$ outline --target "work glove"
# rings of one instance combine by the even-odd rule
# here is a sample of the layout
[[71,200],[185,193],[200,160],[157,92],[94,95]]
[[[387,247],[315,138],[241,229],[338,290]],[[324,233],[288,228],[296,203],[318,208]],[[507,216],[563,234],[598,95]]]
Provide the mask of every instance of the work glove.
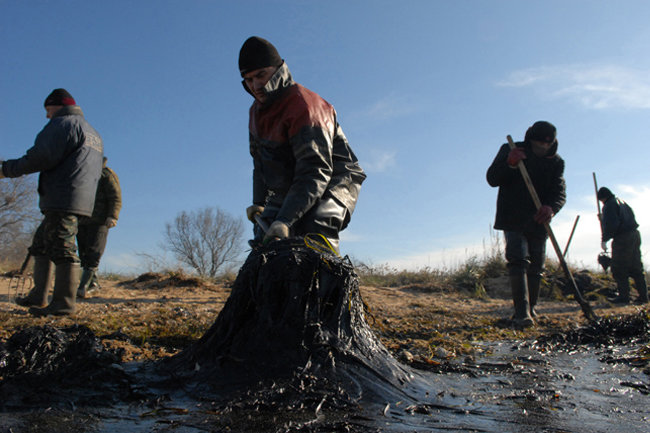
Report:
[[255,223],[255,215],[259,215],[264,211],[264,207],[263,206],[255,205],[250,205],[246,210],[247,219],[254,223]]
[[111,217],[107,217],[105,221],[105,224],[109,229],[115,227],[117,223],[117,219]]
[[547,205],[542,205],[538,210],[534,217],[535,222],[539,224],[545,224],[549,223],[554,215],[553,211],[551,207]]
[[601,247],[604,252],[607,252],[608,248],[607,247],[607,243],[608,242],[604,241],[602,242],[601,243]]
[[267,231],[264,238],[263,243],[267,243],[273,240],[288,238],[289,234],[289,229],[288,225],[280,221],[275,220],[271,225]]
[[508,155],[507,159],[507,163],[510,167],[515,168],[520,161],[527,158],[524,149],[520,147],[516,147],[513,149],[511,149]]

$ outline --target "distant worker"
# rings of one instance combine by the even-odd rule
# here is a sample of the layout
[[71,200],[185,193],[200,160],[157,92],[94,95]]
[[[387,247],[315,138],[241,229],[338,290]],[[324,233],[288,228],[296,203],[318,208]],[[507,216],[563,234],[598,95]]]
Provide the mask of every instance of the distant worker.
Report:
[[[535,307],[538,299],[543,268],[546,256],[546,243],[548,236],[544,224],[549,223],[554,215],[558,213],[566,202],[566,189],[564,177],[564,161],[557,153],[558,144],[555,126],[545,121],[538,121],[528,128],[523,142],[518,142],[512,151],[507,143],[502,146],[487,172],[487,182],[494,187],[499,187],[498,194],[496,216],[494,228],[504,232],[506,258],[514,307],[513,323],[518,329],[533,326],[536,315]],[[538,211],[518,167],[519,161],[523,161],[542,205]]]
[[[18,305],[30,307],[29,312],[35,316],[68,315],[75,312],[76,294],[80,276],[80,262],[76,250],[75,238],[78,230],[78,218],[92,215],[96,191],[102,168],[103,143],[99,134],[85,119],[82,111],[73,98],[65,89],[55,89],[45,100],[46,117],[50,120],[36,137],[34,146],[26,151],[26,155],[18,159],[4,161],[0,171],[0,177],[18,177],[29,173],[40,172],[38,183],[39,205],[44,217],[35,234],[29,251],[34,258],[33,287],[27,295],[16,299]],[[53,265],[55,268],[55,279],[52,299],[48,306],[48,289],[51,282]]]
[[117,223],[122,204],[121,190],[118,177],[114,171],[106,165],[108,159],[104,156],[102,173],[98,183],[93,213],[91,217],[80,217],[77,239],[82,270],[81,279],[77,292],[77,297],[84,298],[100,288],[97,277],[98,267],[106,246],[109,229],[115,227]]
[[607,252],[607,242],[612,239],[611,251],[612,257],[611,263],[612,275],[617,285],[618,295],[610,301],[617,304],[628,304],[630,300],[630,294],[629,277],[633,279],[639,295],[636,302],[640,304],[648,303],[648,294],[643,263],[642,263],[640,247],[641,243],[641,238],[633,210],[627,203],[616,197],[607,187],[601,187],[597,193],[597,197],[603,204],[601,221],[602,235],[602,249]]
[[317,94],[294,82],[287,65],[270,42],[259,37],[249,37],[242,46],[239,57],[239,67],[245,90],[255,98],[249,113],[249,142],[254,164],[253,175],[253,204],[246,209],[248,219],[254,222],[257,214],[270,226],[266,235],[256,226],[256,241],[268,241],[312,233],[321,234],[338,250],[339,232],[347,227],[355,207],[362,183],[366,177],[338,123],[335,108]]

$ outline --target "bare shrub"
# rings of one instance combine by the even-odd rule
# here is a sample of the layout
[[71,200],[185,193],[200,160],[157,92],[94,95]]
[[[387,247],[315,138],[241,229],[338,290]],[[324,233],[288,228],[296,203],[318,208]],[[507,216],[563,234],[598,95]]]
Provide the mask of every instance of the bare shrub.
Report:
[[242,252],[243,228],[242,221],[217,208],[208,207],[189,213],[184,211],[177,215],[173,223],[166,223],[164,248],[173,253],[177,260],[195,270],[202,277],[215,278],[222,267],[237,260]]
[[37,205],[37,190],[34,176],[23,176],[16,178],[0,179],[0,265],[9,267],[18,265],[23,260],[37,225],[42,217]]

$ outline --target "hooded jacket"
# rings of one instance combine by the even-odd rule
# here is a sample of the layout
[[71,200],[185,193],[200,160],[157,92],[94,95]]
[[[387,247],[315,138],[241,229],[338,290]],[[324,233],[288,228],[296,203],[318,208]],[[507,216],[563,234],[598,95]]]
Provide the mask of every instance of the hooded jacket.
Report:
[[[491,165],[487,171],[487,181],[491,187],[499,187],[497,202],[497,208],[494,228],[499,230],[510,231],[533,232],[541,235],[546,233],[544,226],[535,222],[533,218],[537,210],[518,167],[511,168],[507,163],[507,158],[510,151],[509,143],[505,143],[500,149]],[[527,157],[523,161],[536,191],[542,204],[550,206],[556,215],[566,202],[566,187],[563,175],[565,166],[564,161],[557,153],[557,140],[544,157],[535,156],[529,141],[515,143],[517,147],[523,148]]]
[[36,137],[34,146],[28,150],[24,156],[18,159],[4,161],[2,168],[6,177],[17,177],[31,173],[40,172],[38,183],[39,205],[41,211],[60,211],[83,216],[91,216],[93,209],[97,185],[102,170],[103,142],[96,130],[85,120],[81,107],[75,106],[63,106],[50,120]]
[[347,208],[351,215],[354,209],[362,183],[366,177],[349,145],[337,120],[335,108],[317,94],[294,82],[287,65],[283,63],[265,86],[267,98],[264,104],[255,100],[250,109],[249,132],[250,152],[254,160],[253,181],[253,203],[262,206],[274,206],[280,209],[275,219],[291,226],[305,214],[324,194],[329,193]]
[[633,210],[626,202],[614,196],[612,196],[604,202],[602,210],[602,241],[605,242],[616,237],[618,235],[632,231],[637,229],[638,227]]

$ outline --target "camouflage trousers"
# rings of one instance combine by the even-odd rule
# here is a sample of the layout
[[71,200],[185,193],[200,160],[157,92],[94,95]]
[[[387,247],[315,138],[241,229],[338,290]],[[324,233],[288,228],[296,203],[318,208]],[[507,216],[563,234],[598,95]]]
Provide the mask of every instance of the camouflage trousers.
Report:
[[76,241],[76,237],[78,229],[78,218],[76,215],[64,212],[48,211],[44,213],[44,218],[37,229],[33,238],[32,244],[29,249],[31,256],[46,256],[56,265],[64,263],[79,263],[79,258],[77,254]]

